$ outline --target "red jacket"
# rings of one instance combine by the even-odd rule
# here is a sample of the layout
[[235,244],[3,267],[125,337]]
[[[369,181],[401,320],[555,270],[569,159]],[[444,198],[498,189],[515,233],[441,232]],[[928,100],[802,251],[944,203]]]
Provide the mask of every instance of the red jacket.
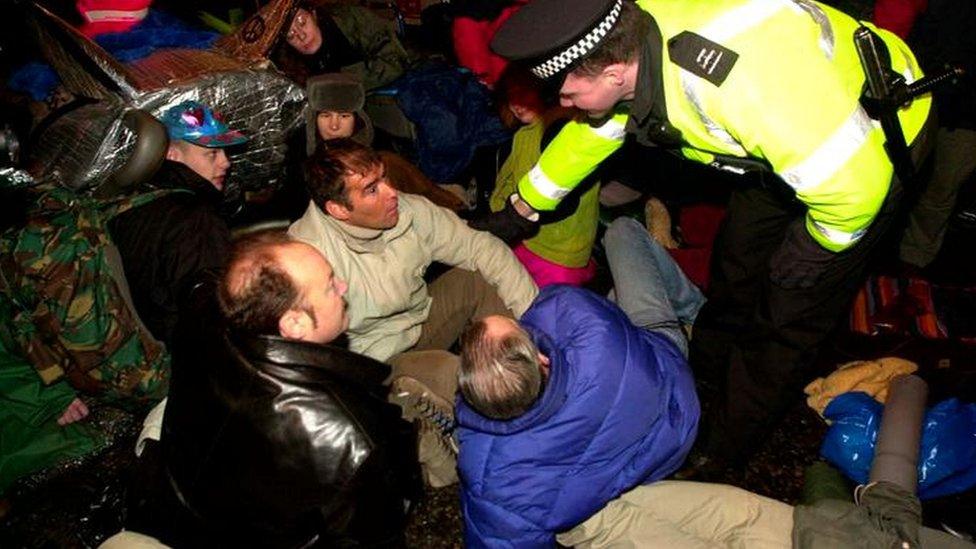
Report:
[[512,5],[502,10],[498,17],[493,20],[479,20],[469,17],[459,16],[454,19],[452,31],[455,53],[460,65],[472,71],[486,86],[493,87],[507,65],[508,61],[490,50],[490,43],[495,33],[507,19],[525,4],[529,0],[519,0]]
[[894,33],[903,39],[906,39],[916,19],[927,8],[927,0],[877,0],[874,9],[874,23],[878,26]]

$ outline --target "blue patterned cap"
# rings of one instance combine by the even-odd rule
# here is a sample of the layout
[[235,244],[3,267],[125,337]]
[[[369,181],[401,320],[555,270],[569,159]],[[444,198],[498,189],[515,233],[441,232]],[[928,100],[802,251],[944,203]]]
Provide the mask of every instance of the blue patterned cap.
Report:
[[248,139],[239,131],[230,129],[222,119],[221,115],[210,108],[196,101],[189,100],[176,105],[165,112],[161,120],[166,127],[170,140],[182,140],[208,148],[222,148],[245,143]]

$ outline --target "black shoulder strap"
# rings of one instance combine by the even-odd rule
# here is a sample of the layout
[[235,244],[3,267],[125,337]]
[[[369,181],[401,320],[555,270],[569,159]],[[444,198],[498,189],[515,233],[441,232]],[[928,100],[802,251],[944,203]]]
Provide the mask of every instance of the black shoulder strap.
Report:
[[670,60],[680,67],[710,82],[716,86],[721,86],[739,57],[737,53],[698,34],[688,31],[684,31],[668,40],[668,51]]

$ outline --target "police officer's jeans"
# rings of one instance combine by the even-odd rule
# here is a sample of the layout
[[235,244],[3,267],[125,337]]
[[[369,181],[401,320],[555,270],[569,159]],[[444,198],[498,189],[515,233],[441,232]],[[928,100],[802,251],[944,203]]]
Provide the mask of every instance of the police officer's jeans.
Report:
[[[796,246],[796,239],[784,238],[790,225],[806,214],[803,207],[756,183],[733,191],[726,218],[714,244],[709,300],[699,313],[690,350],[690,361],[697,378],[705,380],[704,386],[717,388],[710,402],[699,447],[706,455],[738,466],[756,448],[765,434],[801,395],[799,389],[808,380],[816,353],[846,311],[863,281],[867,263],[892,224],[902,187],[895,179],[877,217],[864,236],[853,247],[825,258],[818,256],[818,273],[811,283],[800,286],[779,283],[770,277],[770,260],[783,247]],[[807,249],[786,250],[801,260]]]

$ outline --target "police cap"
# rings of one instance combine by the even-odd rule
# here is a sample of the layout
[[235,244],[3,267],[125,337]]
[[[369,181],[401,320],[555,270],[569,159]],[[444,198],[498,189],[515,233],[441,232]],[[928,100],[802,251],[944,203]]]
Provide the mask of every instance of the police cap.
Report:
[[504,23],[492,40],[491,47],[495,53],[510,60],[525,61],[536,76],[548,79],[574,68],[599,45],[618,21],[624,0],[532,0]]

